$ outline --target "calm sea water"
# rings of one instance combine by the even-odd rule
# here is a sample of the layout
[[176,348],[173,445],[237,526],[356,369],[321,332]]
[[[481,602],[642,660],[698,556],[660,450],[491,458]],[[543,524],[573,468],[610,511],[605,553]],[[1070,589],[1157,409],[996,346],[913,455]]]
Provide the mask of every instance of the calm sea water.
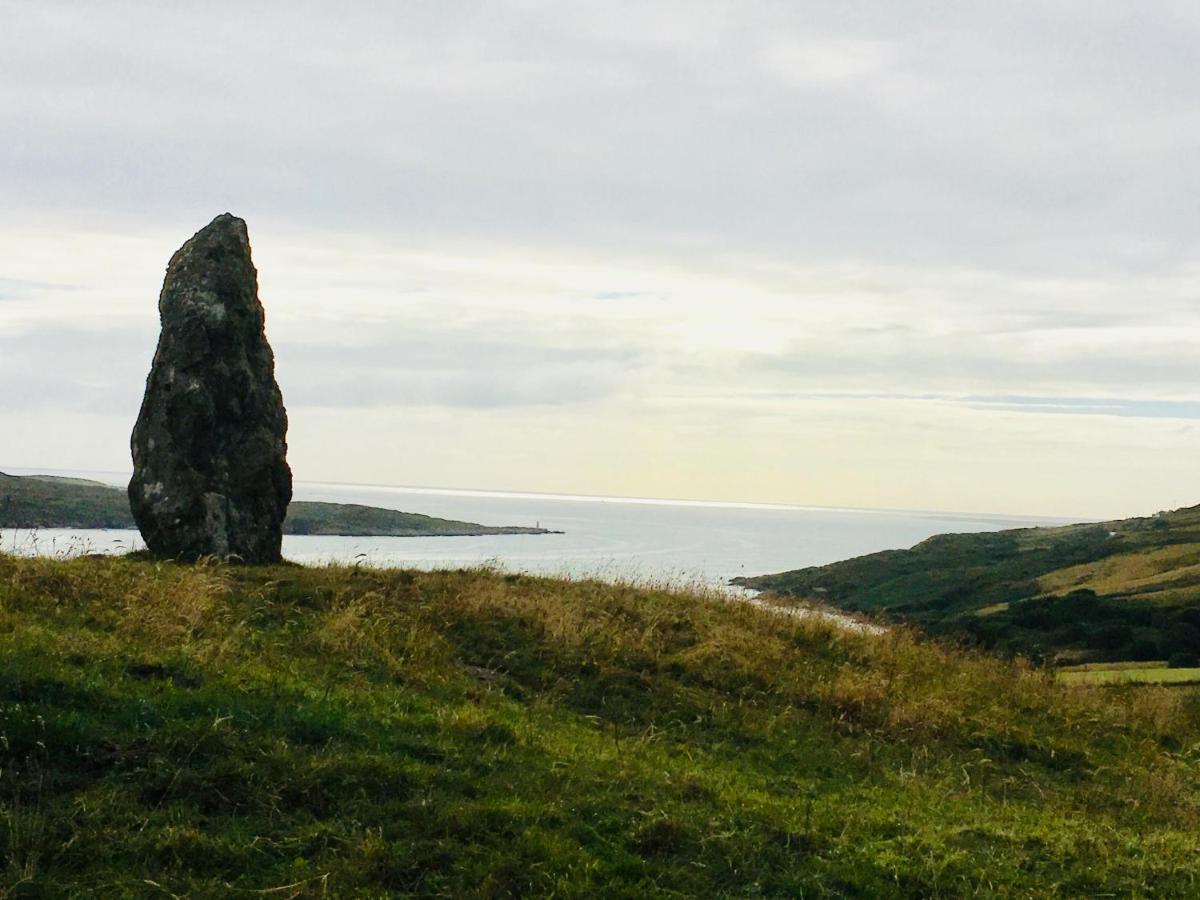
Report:
[[[286,558],[303,563],[345,562],[430,569],[492,564],[511,571],[675,583],[725,584],[732,577],[767,573],[826,563],[884,549],[904,548],[936,533],[985,531],[1032,525],[1059,525],[1063,520],[1044,518],[689,502],[297,482],[296,499],[359,503],[490,525],[541,525],[564,534],[463,537],[355,537],[285,536],[283,550]],[[83,553],[120,553],[142,546],[136,531],[42,529],[36,532],[0,529],[0,549],[11,552],[69,555]],[[125,480],[119,473],[53,472],[121,484]],[[32,470],[12,469],[12,474],[30,474]]]

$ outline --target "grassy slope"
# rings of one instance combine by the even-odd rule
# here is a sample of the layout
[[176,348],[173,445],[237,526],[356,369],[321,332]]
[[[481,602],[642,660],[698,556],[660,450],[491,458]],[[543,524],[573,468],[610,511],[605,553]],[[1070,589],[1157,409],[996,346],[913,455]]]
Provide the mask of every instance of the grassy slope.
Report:
[[1154,688],[1096,691],[1065,688],[1044,672],[919,641],[902,628],[878,638],[691,594],[471,571],[432,573],[351,569],[190,567],[120,559],[49,560],[0,556],[0,892],[18,896],[382,896],[913,896],[1194,895],[1200,884],[1200,713],[1193,693]]
[[[79,479],[39,476],[19,477],[0,473],[0,527],[21,528],[47,527],[106,528],[136,528],[124,490],[103,484]],[[545,529],[510,526],[489,526],[361,505],[295,501],[290,504],[284,526],[285,534],[305,534],[375,536],[480,535],[487,534],[548,533]]]
[[739,580],[743,584],[789,596],[816,598],[852,611],[882,611],[938,633],[964,635],[989,647],[1039,655],[1061,654],[1088,659],[1156,659],[1177,652],[1200,652],[1200,506],[1152,516],[1096,524],[936,536],[905,551],[887,551],[819,567]]

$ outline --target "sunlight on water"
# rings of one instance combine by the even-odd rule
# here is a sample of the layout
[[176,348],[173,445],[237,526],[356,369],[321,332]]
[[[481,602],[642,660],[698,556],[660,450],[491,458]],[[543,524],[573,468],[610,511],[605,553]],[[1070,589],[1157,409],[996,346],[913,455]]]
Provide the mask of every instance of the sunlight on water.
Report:
[[[564,534],[461,537],[391,537],[285,536],[283,550],[287,559],[311,565],[332,562],[431,569],[486,565],[527,573],[681,585],[724,586],[730,578],[821,564],[884,549],[904,548],[937,533],[982,531],[1031,525],[1059,524],[1059,520],[896,511],[835,509],[772,505],[590,497],[513,492],[331,484],[297,482],[296,499],[367,504],[490,525],[539,525]],[[124,553],[143,546],[137,532],[65,529],[13,530],[0,530],[0,548],[6,552],[66,556],[94,553]],[[104,480],[121,484],[120,474],[104,473]],[[98,473],[55,473],[97,478]]]

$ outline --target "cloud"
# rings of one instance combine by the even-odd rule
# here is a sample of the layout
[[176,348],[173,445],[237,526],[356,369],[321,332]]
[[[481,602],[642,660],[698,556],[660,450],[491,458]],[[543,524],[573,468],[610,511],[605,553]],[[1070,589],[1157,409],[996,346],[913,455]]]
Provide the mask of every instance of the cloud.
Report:
[[476,370],[452,372],[403,372],[373,371],[355,375],[334,375],[330,378],[306,377],[292,384],[288,392],[288,402],[292,408],[369,409],[401,409],[422,406],[479,410],[522,407],[555,406],[584,403],[610,396],[616,392],[620,381],[612,371],[576,366],[559,370],[536,369],[519,372],[488,373]]
[[431,406],[470,409],[565,405],[587,403],[616,395],[626,386],[642,362],[639,351],[590,347],[555,347],[526,334],[498,338],[460,327],[393,329],[388,336],[373,335],[369,341],[338,346],[318,343],[280,344],[277,351],[280,379],[288,404],[295,407],[372,408]]
[[877,40],[851,39],[827,35],[778,36],[768,41],[761,54],[761,61],[765,72],[791,87],[804,88],[826,88],[882,75],[892,66],[896,50],[888,42]]
[[[411,322],[402,327],[362,328],[347,341],[331,342],[274,340],[277,372],[288,408],[382,409],[428,406],[467,410],[588,404],[620,393],[643,362],[641,350],[612,347],[554,346],[518,329],[492,328],[490,334],[462,325],[437,327]],[[111,328],[100,332],[70,327],[42,327],[0,337],[0,382],[22,388],[0,392],[0,409],[80,411],[135,416],[157,339],[153,322],[138,328]]]
[[802,385],[812,388],[837,384],[842,390],[877,391],[903,386],[905,394],[982,392],[972,396],[1017,396],[1029,390],[1040,392],[1031,396],[1053,396],[1056,390],[1071,398],[1072,391],[1135,392],[1147,399],[1153,396],[1182,399],[1195,396],[1200,382],[1200,363],[1187,342],[1164,343],[1149,347],[1105,348],[1079,348],[1041,352],[1035,347],[1005,346],[990,349],[985,342],[910,340],[906,346],[881,346],[864,343],[831,352],[827,347],[802,342],[785,354],[750,355],[742,359],[746,383],[778,387]]
[[976,408],[1062,414],[1106,415],[1111,416],[1141,418],[1200,419],[1200,401],[1141,400],[1116,397],[1102,398],[999,396],[995,397],[963,397],[960,401]]
[[40,297],[48,294],[79,290],[79,285],[64,284],[16,278],[10,278],[0,277],[0,301],[35,301]]
[[1007,395],[985,396],[930,393],[782,391],[770,392],[761,391],[710,397],[723,404],[744,404],[749,414],[753,415],[765,405],[776,407],[830,401],[851,408],[857,404],[875,405],[884,404],[900,407],[910,404],[930,404],[986,412],[1027,413],[1049,415],[1079,415],[1158,419],[1200,419],[1200,401],[1148,400],[1124,397],[1084,397]]
[[48,410],[128,415],[131,426],[139,406],[156,338],[153,330],[117,328],[95,331],[68,326],[41,327],[0,334],[0,380],[7,388],[0,392],[0,409],[8,411]]
[[[68,3],[0,1],[0,246],[4,246],[0,359],[6,431],[24,430],[29,465],[69,445],[88,468],[97,411],[108,416],[120,458],[154,344],[156,293],[170,252],[215,213],[229,209],[248,219],[281,382],[294,415],[296,457],[331,477],[478,482],[502,476],[516,487],[679,495],[811,499],[810,492],[853,495],[872,505],[928,505],[931,490],[956,509],[1016,503],[976,461],[1042,467],[1022,499],[1051,510],[1062,484],[1078,497],[1155,457],[1130,497],[1187,481],[1194,453],[1171,419],[1192,417],[1200,383],[1200,230],[1196,223],[1200,9],[1168,0],[1147,0],[1133,12],[1115,4],[805,4],[648,0],[372,5]],[[443,453],[412,448],[390,477],[372,447],[397,445],[411,428]],[[893,464],[901,474],[886,482],[869,474]]]
[[1190,163],[1200,118],[1187,86],[1196,80],[1197,14],[1166,2],[1141,4],[1136,18],[1064,2],[1020,10],[972,5],[954,9],[874,4],[816,10],[769,3],[570,5],[531,3],[331,10],[321,5],[156,7],[117,2],[91,6],[8,3],[0,46],[0,172],[10,217],[35,209],[97,209],[165,222],[226,206],[307,228],[334,226],[404,235],[530,241],[603,251],[645,250],[691,258],[746,251],[792,259],[853,259],[1054,271],[1133,271],[1191,260],[1197,239],[1189,198],[1200,190],[1200,175]]

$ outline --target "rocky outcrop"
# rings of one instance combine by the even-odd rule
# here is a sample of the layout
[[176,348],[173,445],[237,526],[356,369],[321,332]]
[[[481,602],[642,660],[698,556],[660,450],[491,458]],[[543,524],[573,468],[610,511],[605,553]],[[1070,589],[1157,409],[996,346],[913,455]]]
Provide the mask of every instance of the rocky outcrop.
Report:
[[132,512],[149,550],[158,556],[189,560],[208,555],[266,564],[280,560],[281,529],[291,496],[291,473],[286,461],[286,414],[274,373],[274,356],[264,334],[264,320],[245,222],[227,213],[219,216],[185,243],[171,258],[158,302],[162,328],[132,440],[134,474],[128,489]]

